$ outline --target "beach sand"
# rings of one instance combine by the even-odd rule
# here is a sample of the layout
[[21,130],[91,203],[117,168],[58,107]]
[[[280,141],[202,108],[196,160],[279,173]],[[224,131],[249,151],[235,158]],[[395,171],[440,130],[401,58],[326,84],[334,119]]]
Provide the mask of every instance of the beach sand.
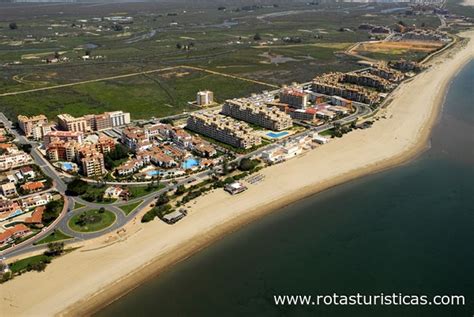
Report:
[[460,45],[433,60],[430,68],[407,83],[402,84],[393,94],[394,101],[386,108],[380,111],[376,117],[387,117],[375,122],[371,129],[357,130],[290,161],[261,170],[266,180],[254,185],[249,185],[249,190],[236,196],[230,196],[221,189],[208,193],[190,204],[190,214],[176,225],[170,226],[158,220],[144,225],[138,223],[128,225],[127,232],[133,233],[121,241],[101,248],[104,239],[99,239],[78,250],[54,260],[43,273],[32,272],[18,277],[1,286],[0,311],[7,316],[17,316],[86,315],[122,295],[145,280],[159,273],[164,268],[188,256],[230,232],[270,211],[327,188],[355,178],[401,164],[413,158],[427,148],[431,129],[435,122],[451,79],[474,55],[474,31],[462,34],[471,39],[467,44]]
[[466,6],[474,6],[474,0],[463,0],[465,1],[461,2],[461,5]]

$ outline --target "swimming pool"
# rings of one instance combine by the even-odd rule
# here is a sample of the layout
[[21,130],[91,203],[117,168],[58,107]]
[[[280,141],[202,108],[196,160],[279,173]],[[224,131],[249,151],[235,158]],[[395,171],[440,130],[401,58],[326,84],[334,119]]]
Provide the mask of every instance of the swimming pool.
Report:
[[62,162],[63,169],[67,170],[68,171],[73,170],[73,165],[71,163],[67,162],[63,163]]
[[147,175],[152,176],[156,176],[161,174],[161,171],[157,170],[150,170],[152,171],[148,171],[147,174]]
[[199,165],[199,161],[197,159],[193,158],[190,158],[183,162],[182,167],[184,169],[190,169],[194,167]]
[[268,137],[273,138],[280,138],[289,134],[289,132],[285,131],[281,131],[283,132],[270,132],[266,134]]

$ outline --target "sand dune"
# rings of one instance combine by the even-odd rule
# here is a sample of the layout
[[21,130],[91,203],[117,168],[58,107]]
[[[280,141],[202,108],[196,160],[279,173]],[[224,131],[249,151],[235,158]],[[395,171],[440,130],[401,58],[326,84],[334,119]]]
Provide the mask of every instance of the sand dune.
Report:
[[185,257],[230,231],[274,209],[333,185],[373,172],[399,164],[413,157],[426,148],[431,128],[436,120],[439,108],[450,80],[465,63],[474,57],[473,31],[463,35],[471,39],[468,44],[447,53],[444,57],[434,60],[431,67],[409,83],[403,84],[394,94],[395,100],[377,115],[387,117],[376,122],[372,128],[365,130],[358,130],[291,161],[262,170],[267,179],[256,185],[249,185],[249,190],[241,195],[231,197],[220,189],[199,198],[191,207],[189,216],[174,226],[169,226],[157,220],[146,225],[130,224],[127,231],[132,234],[125,240],[103,248],[87,251],[103,244],[103,239],[56,260],[42,273],[31,273],[20,276],[1,286],[0,311],[7,316],[19,316],[82,315],[122,294],[133,286],[174,262]]

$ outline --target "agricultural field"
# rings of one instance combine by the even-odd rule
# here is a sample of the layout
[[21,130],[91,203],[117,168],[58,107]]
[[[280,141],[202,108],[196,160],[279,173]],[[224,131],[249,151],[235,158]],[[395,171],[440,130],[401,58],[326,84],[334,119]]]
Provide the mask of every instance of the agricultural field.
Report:
[[[130,111],[134,119],[166,116],[192,110],[187,101],[194,101],[196,92],[201,89],[213,90],[218,101],[250,94],[270,87],[245,80],[250,79],[276,86],[294,81],[305,82],[327,71],[350,71],[358,68],[358,59],[344,52],[355,43],[368,40],[370,35],[357,27],[362,23],[392,26],[401,20],[406,24],[434,28],[440,24],[435,16],[412,16],[399,11],[391,11],[396,4],[376,4],[366,5],[345,3],[292,1],[262,1],[256,6],[249,6],[250,1],[224,1],[218,5],[210,0],[183,4],[179,1],[168,2],[103,4],[99,6],[84,4],[57,4],[39,5],[15,4],[12,8],[0,3],[0,110],[13,117],[20,113],[29,114],[44,113],[51,117],[63,112],[78,115],[113,110]],[[418,58],[418,50],[401,49],[394,52],[368,52],[370,56],[384,59],[388,56]],[[72,83],[78,85],[14,95],[1,95]],[[116,24],[104,17],[117,16],[132,16],[133,23]],[[190,69],[185,66],[190,66],[239,77],[233,78]],[[172,71],[143,72],[171,68]],[[137,74],[129,77],[109,78],[128,74]],[[13,21],[16,28],[9,27]]]
[[408,57],[413,60],[419,60],[421,59],[430,53],[442,48],[443,44],[439,42],[415,41],[395,41],[397,42],[387,41],[388,42],[366,43],[359,45],[355,51],[358,54],[371,58],[385,60],[398,59],[401,55],[405,58]]

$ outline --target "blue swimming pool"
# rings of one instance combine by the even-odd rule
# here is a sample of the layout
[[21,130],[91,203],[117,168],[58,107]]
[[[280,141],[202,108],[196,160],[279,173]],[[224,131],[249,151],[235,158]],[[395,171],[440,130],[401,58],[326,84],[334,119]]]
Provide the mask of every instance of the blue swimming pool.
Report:
[[182,167],[184,169],[190,169],[194,167],[199,165],[199,161],[197,159],[193,158],[190,158],[183,162]]
[[148,171],[147,174],[147,175],[152,176],[156,176],[161,174],[161,172],[157,170],[150,170],[152,171]]
[[63,169],[67,171],[73,170],[73,166],[72,163],[67,162],[63,162],[65,163],[62,163]]
[[273,138],[280,138],[289,134],[287,131],[284,131],[280,132],[270,132],[266,134],[268,137]]

